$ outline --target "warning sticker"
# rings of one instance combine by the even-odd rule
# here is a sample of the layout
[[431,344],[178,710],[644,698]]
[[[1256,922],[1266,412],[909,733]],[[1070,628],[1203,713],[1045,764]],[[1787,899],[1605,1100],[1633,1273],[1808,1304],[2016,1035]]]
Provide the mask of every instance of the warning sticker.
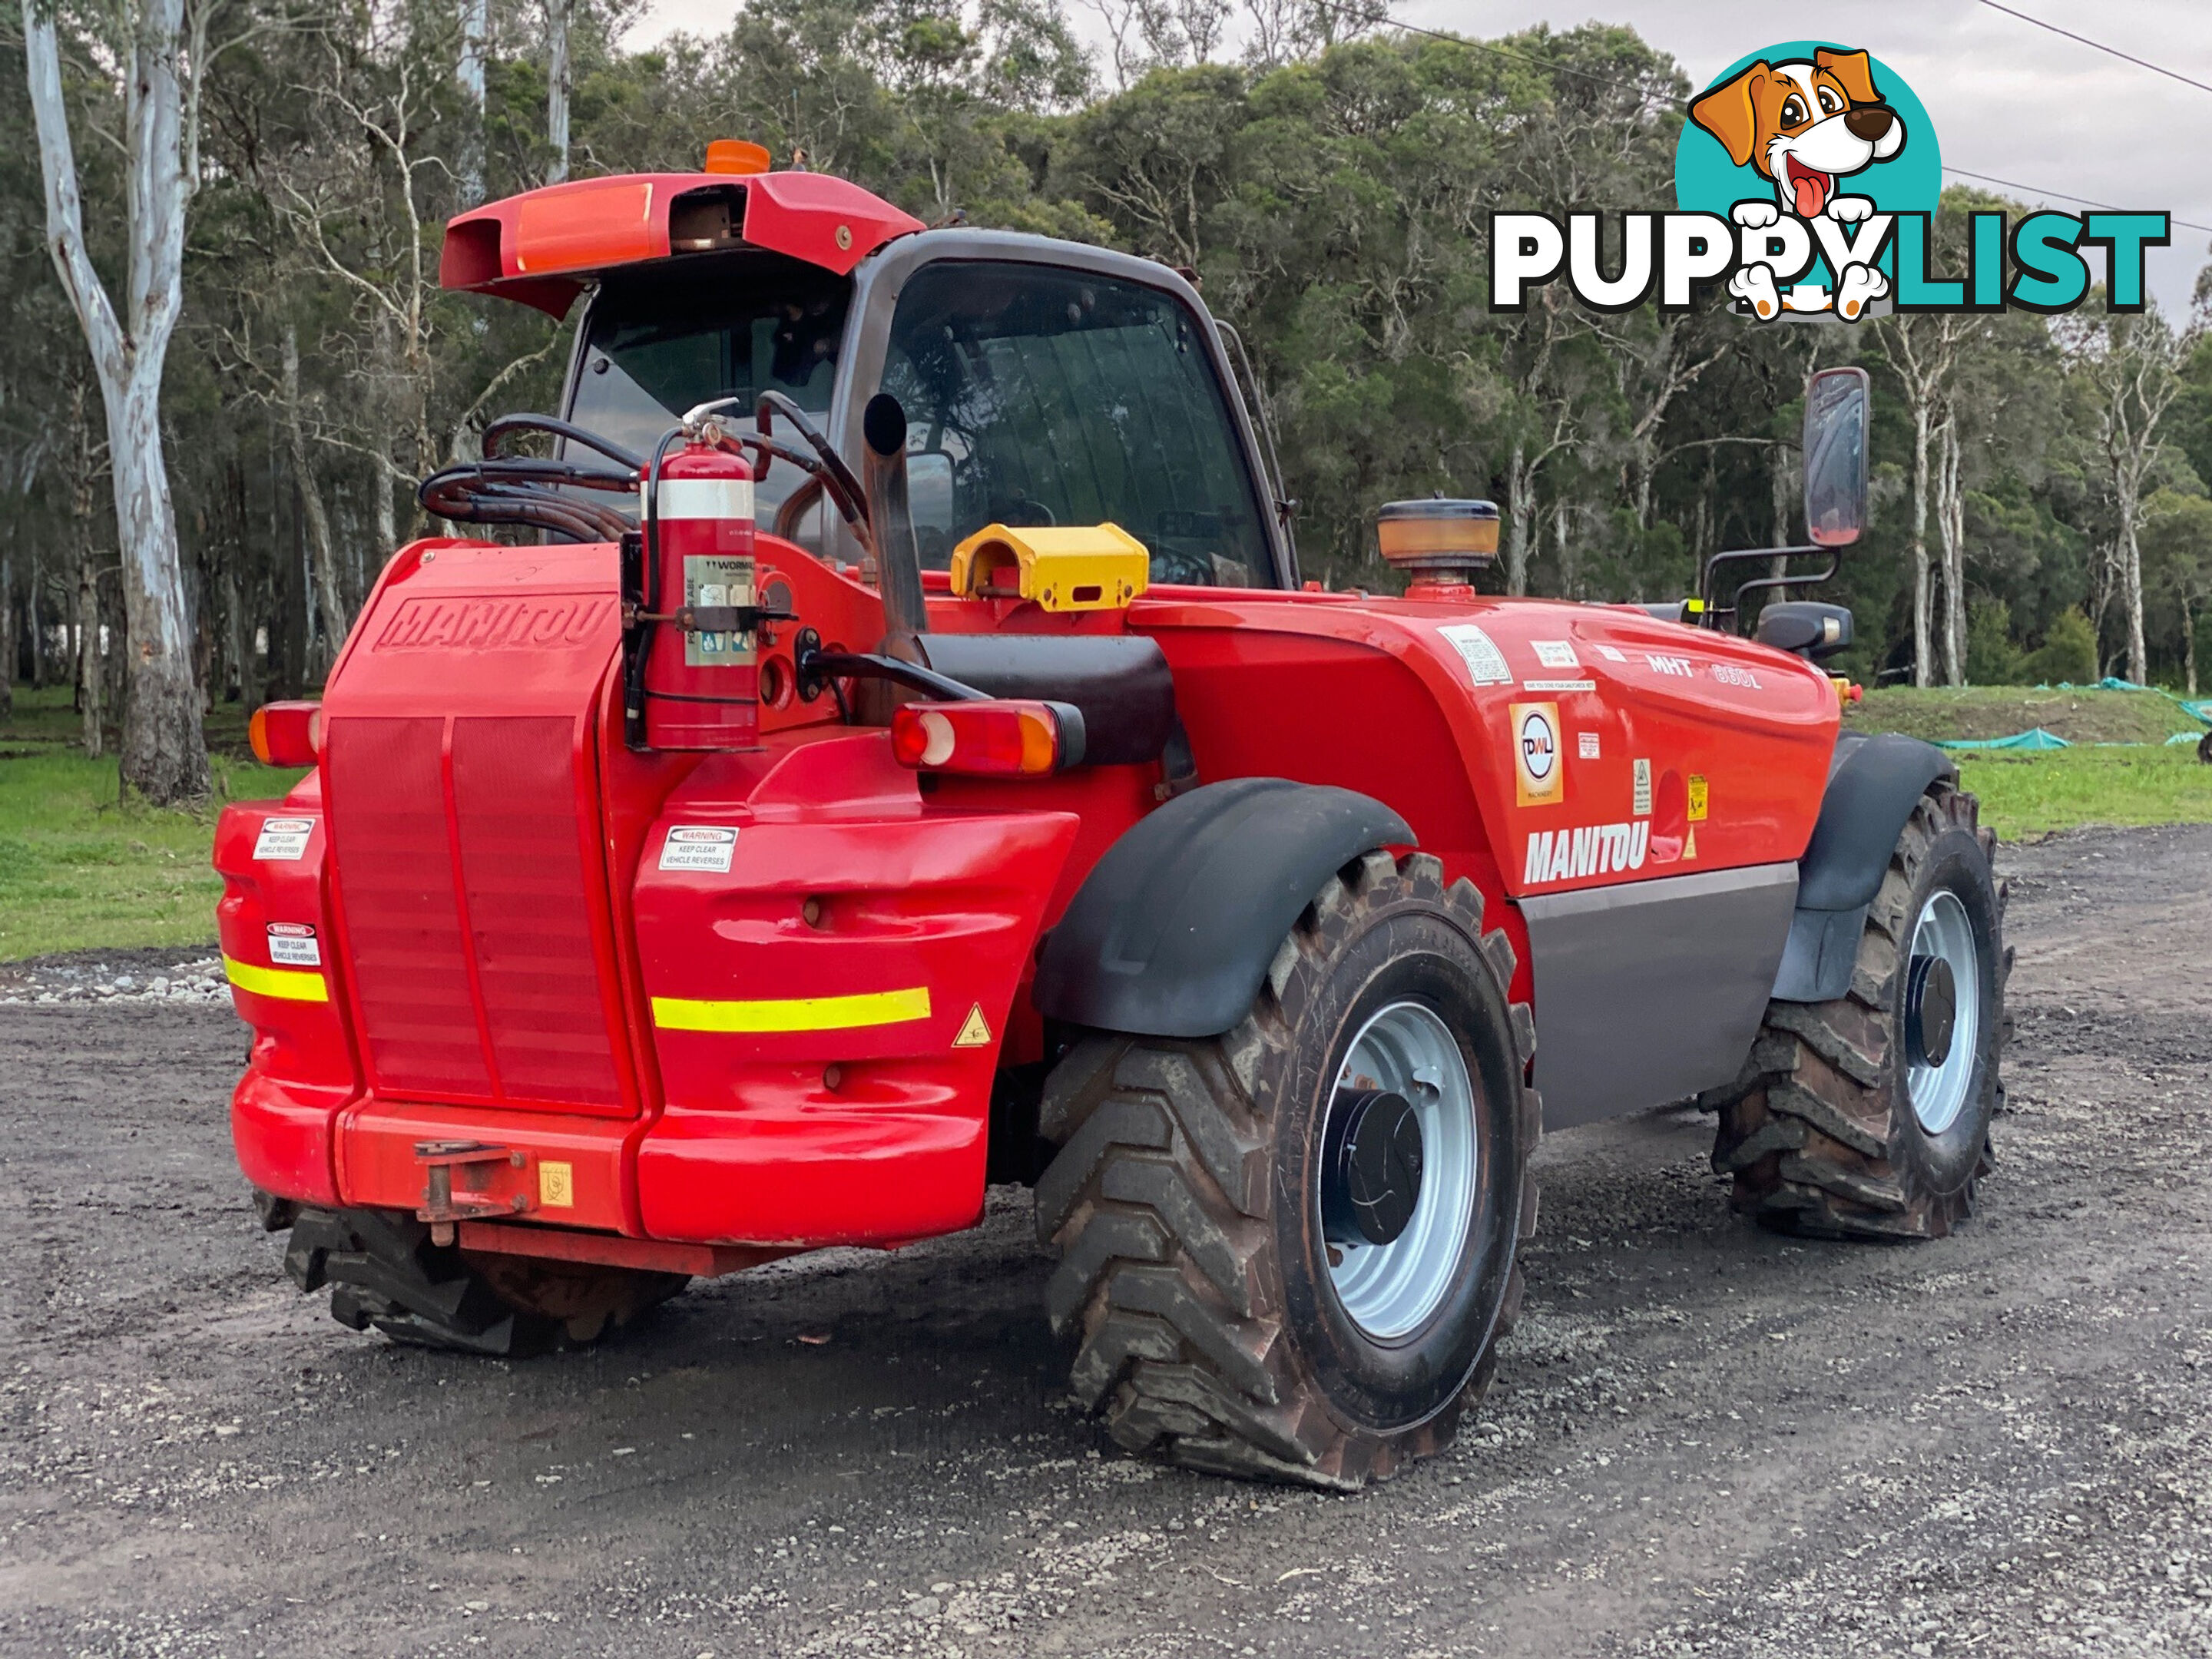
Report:
[[1595,760],[1601,758],[1601,738],[1599,733],[1593,732],[1584,732],[1578,734],[1578,754],[1582,760]]
[[573,1165],[568,1162],[544,1161],[538,1164],[539,1202],[545,1207],[573,1207],[574,1201],[573,1186]]
[[307,924],[286,922],[272,922],[266,925],[267,949],[271,963],[309,967],[320,967],[319,945],[314,927]]
[[729,873],[738,832],[734,827],[679,825],[669,829],[658,867],[661,870]]
[[951,1044],[957,1048],[980,1047],[988,1045],[992,1039],[992,1035],[979,1003],[972,1005]]
[[1647,817],[1651,815],[1653,798],[1651,763],[1648,758],[1638,758],[1633,763],[1633,816],[1639,817]]
[[1537,640],[1530,642],[1540,665],[1545,668],[1557,670],[1575,670],[1581,666],[1571,642],[1565,641],[1547,641]]
[[1687,785],[1687,819],[1692,823],[1705,821],[1708,815],[1709,791],[1706,779],[1703,775],[1691,775]]
[[1514,677],[1502,653],[1481,628],[1471,623],[1443,625],[1437,631],[1460,654],[1469,673],[1474,685],[1511,684]]
[[[690,556],[684,558],[685,604],[696,607],[744,607],[754,605],[755,561],[748,556]],[[740,666],[755,661],[755,641],[751,632],[699,632],[685,634],[685,666]]]
[[267,861],[295,861],[303,858],[316,821],[311,818],[292,817],[270,817],[262,822],[253,852],[254,860]]

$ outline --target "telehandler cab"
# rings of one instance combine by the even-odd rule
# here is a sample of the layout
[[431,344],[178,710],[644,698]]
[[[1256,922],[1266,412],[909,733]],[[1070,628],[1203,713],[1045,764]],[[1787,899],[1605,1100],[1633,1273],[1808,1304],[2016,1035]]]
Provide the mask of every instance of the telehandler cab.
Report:
[[[1795,1232],[1870,1239],[1941,1236],[1971,1210],[1997,1098],[2008,962],[1990,836],[1941,753],[1905,738],[1839,736],[1839,690],[1818,661],[1850,641],[1848,612],[1802,601],[1767,605],[1744,640],[1710,569],[1702,601],[1654,609],[1486,597],[1473,584],[1498,538],[1488,502],[1415,501],[1382,509],[1380,551],[1410,578],[1403,598],[1301,586],[1282,486],[1238,387],[1242,350],[1181,276],[1150,260],[1042,238],[921,225],[854,185],[719,144],[706,173],[598,178],[492,203],[448,226],[443,282],[562,313],[586,295],[560,415],[495,422],[484,455],[422,485],[434,518],[535,533],[417,540],[386,564],[315,705],[270,705],[256,719],[264,758],[313,768],[283,800],[228,806],[216,837],[222,953],[253,1045],[232,1113],[237,1152],[294,1279],[356,1329],[497,1355],[589,1343],[701,1277],[827,1245],[897,1246],[974,1224],[989,1180],[1031,1182],[1074,1394],[1121,1444],[1194,1468],[1352,1488],[1441,1446],[1491,1378],[1537,1209],[1528,1164],[1540,1133],[1702,1096],[1740,1209]],[[1808,390],[1806,554],[1852,542],[1865,506],[1866,379],[1835,369]]]

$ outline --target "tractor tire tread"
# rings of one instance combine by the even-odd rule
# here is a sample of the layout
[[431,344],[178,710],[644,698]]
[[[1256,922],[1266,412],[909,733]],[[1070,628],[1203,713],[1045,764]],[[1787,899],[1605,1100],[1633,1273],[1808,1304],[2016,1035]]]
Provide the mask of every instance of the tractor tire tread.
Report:
[[[1039,1239],[1060,1253],[1046,1295],[1054,1329],[1074,1338],[1069,1392],[1081,1407],[1099,1413],[1116,1444],[1192,1469],[1338,1490],[1355,1489],[1446,1444],[1462,1411],[1481,1395],[1495,1370],[1496,1338],[1461,1396],[1427,1423],[1386,1439],[1342,1425],[1297,1370],[1280,1310],[1257,1266],[1272,1223],[1267,1128],[1254,1087],[1266,1060],[1285,1048],[1336,945],[1395,906],[1442,909],[1462,928],[1509,999],[1515,953],[1501,931],[1482,932],[1483,902],[1471,882],[1443,883],[1442,864],[1425,854],[1395,859],[1379,850],[1351,862],[1324,884],[1275,956],[1254,1007],[1233,1030],[1208,1041],[1097,1034],[1080,1039],[1048,1081],[1041,1123],[1058,1148],[1036,1191]],[[1508,1004],[1523,1079],[1533,1054],[1534,1027],[1525,1004]],[[1495,1334],[1504,1335],[1520,1304],[1521,1279],[1516,1264]],[[1541,1101],[1532,1087],[1523,1091],[1524,1123],[1540,1124]],[[1523,1234],[1534,1225],[1534,1181],[1524,1176]]]
[[[1846,995],[1824,1004],[1771,1002],[1749,1059],[1735,1082],[1702,1096],[1699,1104],[1719,1114],[1712,1167],[1733,1177],[1733,1206],[1772,1230],[1806,1236],[1871,1240],[1941,1237],[1973,1211],[1978,1178],[1994,1165],[1985,1139],[1965,1183],[1951,1192],[1912,1192],[1892,1164],[1886,1078],[1891,1048],[1890,1012],[1899,963],[1908,951],[1914,884],[1930,847],[1948,830],[1966,831],[1989,858],[1996,845],[1993,833],[1980,827],[1975,797],[1939,780],[1916,802],[1872,902]],[[2002,1011],[2014,953],[2001,942],[2007,886],[1992,877],[1998,928],[1996,1001]],[[1998,1022],[1997,1059],[2012,1032],[2008,1012]]]

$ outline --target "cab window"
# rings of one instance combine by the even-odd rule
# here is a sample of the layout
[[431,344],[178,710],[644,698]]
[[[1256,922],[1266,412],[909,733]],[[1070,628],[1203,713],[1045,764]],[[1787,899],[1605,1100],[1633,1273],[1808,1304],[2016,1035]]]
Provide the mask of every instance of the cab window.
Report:
[[1170,295],[1133,283],[1017,263],[945,263],[922,268],[901,293],[890,329],[882,386],[898,398],[908,413],[910,498],[924,566],[944,569],[957,543],[988,525],[1076,525],[1112,521],[1146,544],[1153,582],[1269,586],[1275,581],[1260,504],[1196,316]]
[[[680,260],[609,275],[592,304],[568,415],[570,421],[645,456],[685,410],[703,402],[732,396],[744,400],[741,421],[750,425],[751,405],[763,390],[781,391],[808,413],[822,416],[830,410],[851,289],[851,280],[778,255],[748,254]],[[774,466],[757,488],[757,506],[764,528],[804,477],[795,467]],[[795,437],[779,423],[777,436]]]

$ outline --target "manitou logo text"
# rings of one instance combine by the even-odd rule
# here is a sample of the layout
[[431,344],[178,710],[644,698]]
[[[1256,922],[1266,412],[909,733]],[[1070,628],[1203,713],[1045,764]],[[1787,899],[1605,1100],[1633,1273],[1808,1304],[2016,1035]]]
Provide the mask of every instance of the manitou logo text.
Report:
[[510,600],[457,598],[404,601],[372,647],[379,651],[427,649],[499,650],[582,645],[617,623],[615,601],[602,598],[557,598]]
[[1650,827],[1648,820],[1534,833],[1528,840],[1523,882],[1529,885],[1567,880],[1615,872],[1640,870],[1647,856]]

